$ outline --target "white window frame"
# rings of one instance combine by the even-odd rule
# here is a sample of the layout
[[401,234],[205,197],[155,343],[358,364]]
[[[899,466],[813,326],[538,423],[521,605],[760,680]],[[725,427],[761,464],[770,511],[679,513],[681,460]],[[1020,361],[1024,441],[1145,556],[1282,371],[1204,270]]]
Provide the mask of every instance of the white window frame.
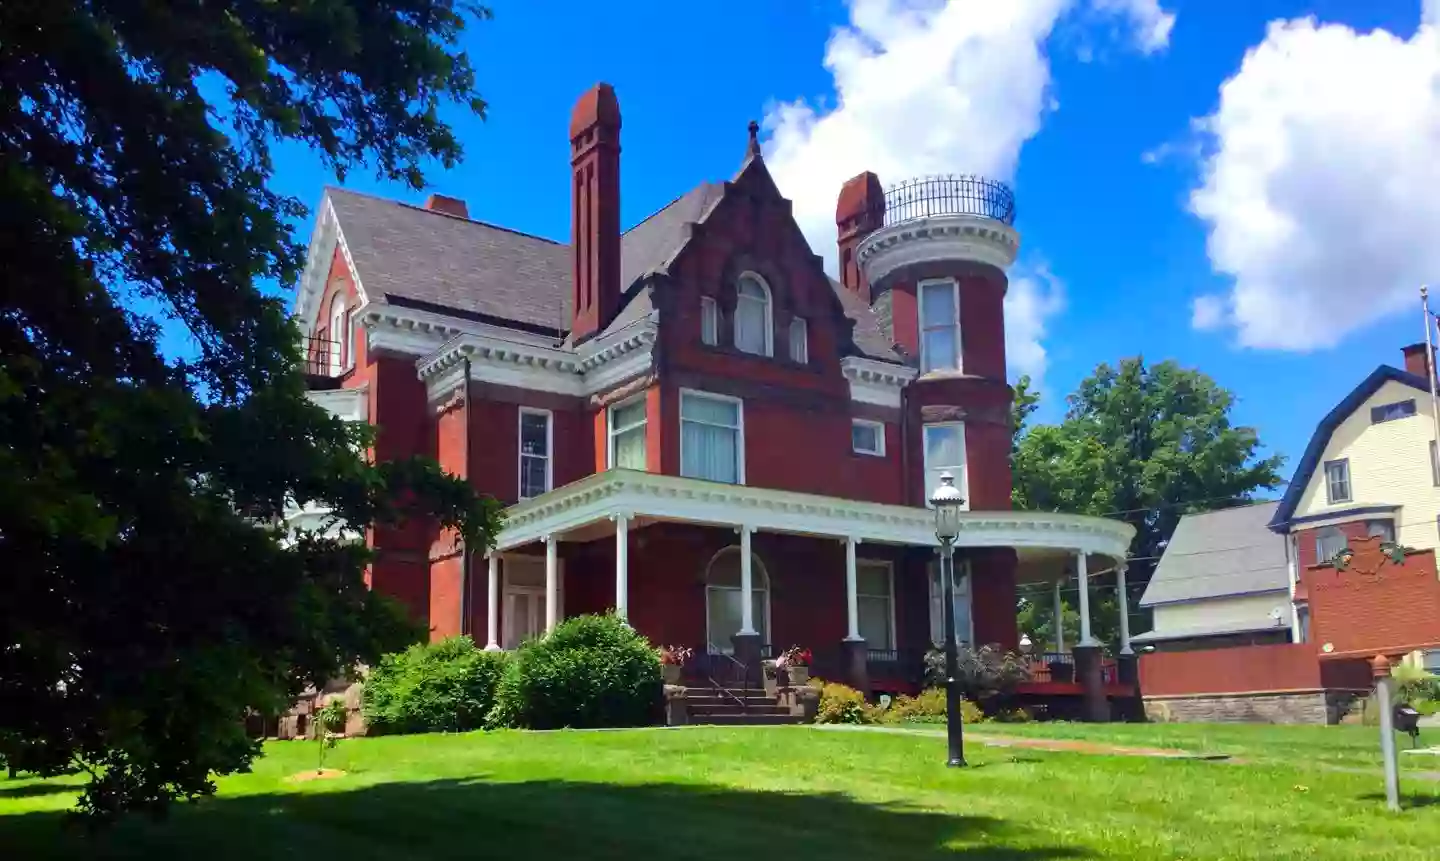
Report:
[[[1349,468],[1348,458],[1338,458],[1333,460],[1324,461],[1322,465],[1322,475],[1325,486],[1325,496],[1328,504],[1354,502],[1353,480]],[[1334,486],[1330,474],[1331,465],[1341,465],[1344,469],[1345,496],[1341,497],[1334,494]]]
[[[917,318],[919,325],[921,360],[921,372],[946,371],[963,372],[963,345],[960,321],[960,299],[957,279],[926,279],[917,284],[916,301]],[[924,294],[927,287],[947,286],[951,289],[954,314],[953,326],[955,350],[954,364],[953,368],[937,368],[933,366],[927,350],[925,335],[927,331],[945,328],[944,324],[927,326],[924,315]]]
[[544,416],[546,421],[545,489],[540,496],[554,489],[553,471],[554,459],[553,439],[554,433],[553,411],[545,409],[521,406],[517,414],[517,497],[521,500],[536,498],[524,495],[524,461],[526,457],[538,457],[534,455],[527,455],[523,449],[523,434],[524,418],[527,414]]
[[[1339,552],[1348,546],[1348,538],[1338,526],[1326,526],[1318,530],[1315,534],[1317,564],[1326,564],[1331,562]],[[1327,554],[1324,546],[1326,538],[1334,538],[1338,536],[1340,540],[1339,546],[1334,552]]]
[[[762,355],[768,357],[774,357],[774,324],[773,315],[774,301],[773,292],[765,279],[754,271],[745,271],[736,278],[736,304],[735,317],[732,321],[732,342],[738,351],[753,355]],[[740,290],[740,282],[747,279],[752,279],[760,286],[765,295],[763,321],[763,353],[753,353],[740,347],[738,341],[734,336],[738,330],[738,324],[741,313],[741,303],[758,301],[744,296]]]
[[344,346],[347,339],[348,317],[344,292],[336,292],[332,298],[329,311],[329,368],[331,376],[339,376],[346,368],[346,359]]
[[791,361],[801,364],[808,364],[808,325],[805,319],[801,317],[793,317],[789,327],[789,348]]
[[701,315],[701,340],[703,344],[710,346],[718,346],[719,314],[718,304],[714,298],[708,297],[702,297],[700,301]]
[[[857,604],[859,598],[864,597],[873,598],[884,597],[887,601],[890,642],[882,646],[872,644],[867,638],[866,642],[867,648],[881,649],[889,651],[897,649],[895,598],[895,574],[893,560],[859,558],[857,562]],[[888,594],[883,596],[859,591],[858,567],[867,566],[886,569]]]
[[[852,451],[857,454],[882,458],[886,456],[885,445],[885,426],[883,422],[858,418],[852,418]],[[853,429],[857,426],[867,426],[876,430],[877,449],[872,451],[855,447]]]
[[[607,468],[614,468],[615,460],[615,440],[617,435],[639,428],[643,431],[648,425],[648,408],[641,413],[643,417],[640,422],[622,429],[617,428],[614,417],[617,410],[623,409],[644,403],[646,399],[646,394],[642,393],[611,405],[607,409],[606,419],[607,435]],[[648,462],[648,439],[646,439],[646,456]]]
[[[942,561],[938,554],[926,566],[927,590],[929,597],[929,632],[931,644],[937,648],[944,648],[944,620],[940,613],[944,613]],[[962,631],[957,627],[956,633],[957,645],[973,646],[975,641],[974,630],[974,585],[969,559],[954,559],[954,576],[957,583],[962,579],[968,578],[965,596],[968,607],[966,630]],[[933,576],[930,565],[934,565]]]
[[[933,491],[930,478],[932,471],[950,469],[955,479],[955,485],[964,499],[962,510],[970,511],[971,503],[968,482],[968,448],[966,444],[965,421],[957,422],[936,422],[922,425],[922,454],[923,458],[925,505],[932,508],[929,498]],[[958,428],[963,462],[959,466],[959,475],[954,474],[957,467],[949,465],[931,465],[929,455],[928,434],[930,429],[951,427]]]
[[[678,418],[680,434],[680,454],[681,474],[684,478],[685,449],[683,425],[688,420],[684,418],[683,402],[686,396],[731,402],[737,405],[737,422],[735,429],[737,434],[736,457],[737,461],[736,468],[737,479],[736,486],[746,485],[745,462],[744,400],[740,398],[701,390],[681,387],[679,391],[681,401],[679,405]],[[705,425],[710,423],[698,422]]]

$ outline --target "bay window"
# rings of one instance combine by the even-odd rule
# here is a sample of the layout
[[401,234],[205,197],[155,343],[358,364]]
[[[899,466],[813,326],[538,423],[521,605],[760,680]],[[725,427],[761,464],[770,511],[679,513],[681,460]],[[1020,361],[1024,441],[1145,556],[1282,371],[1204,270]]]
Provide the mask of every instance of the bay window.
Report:
[[608,458],[610,467],[644,471],[646,467],[646,401],[644,395],[628,403],[610,407],[608,424],[609,436]]
[[552,464],[552,416],[549,411],[522,407],[519,413],[519,499],[528,499],[544,494],[552,488],[553,469]]
[[940,485],[940,476],[948,471],[953,477],[955,486],[966,500],[963,508],[969,511],[969,499],[964,422],[929,424],[924,426],[924,443],[925,497],[927,504],[930,497]]
[[734,484],[744,484],[743,402],[734,398],[682,390],[680,403],[681,447],[681,476]]
[[961,370],[961,349],[958,286],[955,280],[921,282],[919,286],[919,305],[921,336],[921,373],[940,370]]

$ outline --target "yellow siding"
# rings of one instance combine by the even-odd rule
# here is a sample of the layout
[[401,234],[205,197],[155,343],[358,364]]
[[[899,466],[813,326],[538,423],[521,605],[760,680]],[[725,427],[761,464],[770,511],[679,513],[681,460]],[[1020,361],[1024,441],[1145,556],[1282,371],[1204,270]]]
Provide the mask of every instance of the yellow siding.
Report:
[[[1208,599],[1158,605],[1154,609],[1154,630],[1163,633],[1196,629],[1219,630],[1252,625],[1289,629],[1291,608],[1288,593],[1275,593]],[[1277,607],[1283,615],[1278,622],[1271,619],[1270,614]]]
[[[1420,549],[1440,547],[1440,529],[1436,522],[1440,512],[1440,489],[1433,485],[1428,447],[1435,434],[1429,394],[1393,381],[1386,383],[1334,431],[1293,515],[1303,517],[1370,505],[1400,505],[1395,514],[1398,542]],[[1331,505],[1327,501],[1323,463],[1348,458],[1352,500]],[[1414,398],[1418,410],[1415,416],[1372,425],[1370,408]]]

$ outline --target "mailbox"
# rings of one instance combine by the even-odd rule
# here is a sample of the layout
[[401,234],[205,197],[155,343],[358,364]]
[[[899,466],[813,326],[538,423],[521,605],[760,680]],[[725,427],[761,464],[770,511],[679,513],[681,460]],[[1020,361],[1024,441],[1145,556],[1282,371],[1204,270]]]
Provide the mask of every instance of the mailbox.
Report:
[[1410,735],[1412,742],[1412,747],[1418,746],[1419,732],[1418,720],[1421,714],[1406,702],[1394,705],[1393,712],[1393,724],[1395,730]]

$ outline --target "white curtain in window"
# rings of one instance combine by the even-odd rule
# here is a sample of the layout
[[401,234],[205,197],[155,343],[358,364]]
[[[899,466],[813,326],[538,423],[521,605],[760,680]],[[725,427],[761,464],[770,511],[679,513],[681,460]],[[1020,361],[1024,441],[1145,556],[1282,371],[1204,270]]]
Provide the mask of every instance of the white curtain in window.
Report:
[[712,346],[718,344],[718,306],[714,299],[705,296],[701,301],[701,339],[704,344]]
[[966,506],[968,510],[968,486],[965,473],[966,464],[963,423],[938,425],[927,425],[924,429],[925,448],[926,488],[927,499],[940,485],[940,476],[946,472],[951,473],[956,487],[967,497]]
[[799,317],[792,319],[790,327],[790,358],[797,363],[808,363],[808,334],[806,321]]
[[866,562],[862,560],[857,563],[857,601],[859,634],[871,649],[895,649],[892,625],[892,612],[890,574],[890,567],[883,562]]
[[739,404],[731,401],[688,394],[683,394],[681,404],[681,430],[682,476],[728,483],[739,483]]
[[610,421],[611,443],[611,467],[639,470],[646,470],[646,403],[642,400],[631,404],[611,409]]
[[950,282],[921,285],[920,303],[922,335],[922,372],[958,369],[958,320],[955,302],[955,288]]
[[734,324],[735,330],[735,347],[745,352],[760,355],[769,355],[767,331],[769,327],[770,311],[770,299],[768,289],[754,276],[741,276],[737,285],[737,299]]
[[1348,545],[1348,540],[1342,531],[1335,527],[1326,527],[1317,534],[1317,561],[1322,564],[1330,561]]

